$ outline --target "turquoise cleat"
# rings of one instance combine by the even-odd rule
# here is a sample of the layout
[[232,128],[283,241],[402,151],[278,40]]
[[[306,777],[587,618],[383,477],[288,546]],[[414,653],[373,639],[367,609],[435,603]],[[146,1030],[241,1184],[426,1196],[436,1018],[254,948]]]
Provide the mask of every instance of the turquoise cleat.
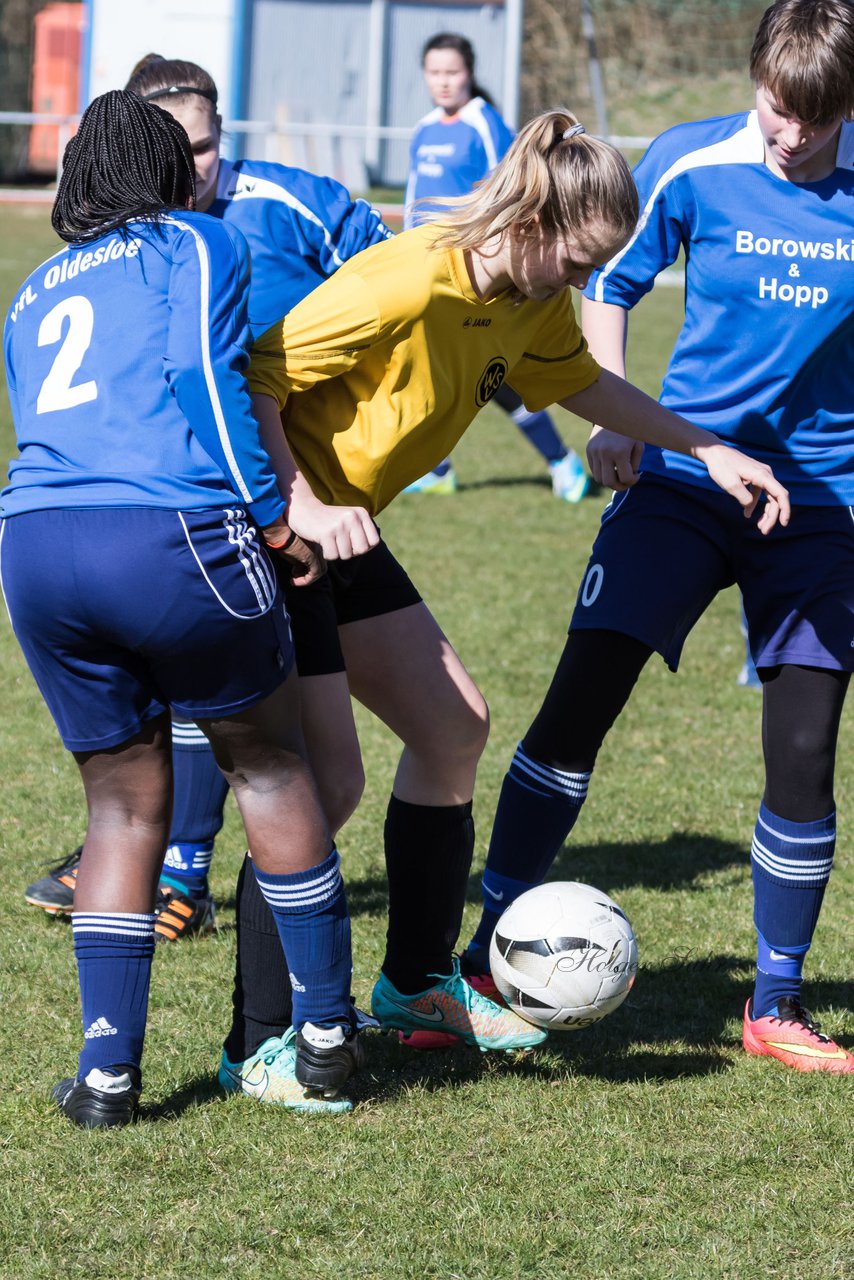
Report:
[[[451,975],[431,975],[438,979],[435,985],[416,995],[404,995],[397,990],[382,972],[372,994],[372,1008],[383,1027],[395,1028],[408,1033],[426,1031],[456,1036],[462,1042],[485,1051],[526,1049],[542,1043],[546,1038],[546,1032],[530,1024],[508,1009],[500,1006],[477,991],[461,977],[459,960],[455,957]],[[414,1047],[434,1047],[423,1044]]]
[[282,1037],[270,1037],[258,1048],[257,1052],[242,1062],[232,1063],[223,1052],[218,1075],[220,1086],[228,1092],[241,1092],[262,1102],[305,1113],[344,1113],[352,1110],[352,1102],[345,1098],[326,1098],[306,1089],[296,1079],[297,1036],[294,1028],[289,1028]]

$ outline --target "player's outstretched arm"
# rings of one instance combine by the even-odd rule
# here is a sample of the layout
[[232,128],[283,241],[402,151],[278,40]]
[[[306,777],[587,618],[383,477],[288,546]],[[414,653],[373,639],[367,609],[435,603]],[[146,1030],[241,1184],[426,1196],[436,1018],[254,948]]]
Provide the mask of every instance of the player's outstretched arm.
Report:
[[561,406],[589,421],[619,434],[698,458],[707,468],[712,479],[743,506],[745,516],[751,516],[763,492],[766,502],[758,527],[765,534],[778,522],[786,525],[791,517],[788,491],[777,481],[769,467],[724,444],[714,434],[692,424],[670,411],[629,383],[604,369],[598,379],[590,386],[560,401]]
[[316,545],[325,560],[349,559],[366,552],[379,543],[379,533],[369,513],[363,507],[335,506],[326,504],[317,499],[305,478],[299,470],[287,443],[277,402],[271,396],[255,393],[252,398],[253,406],[260,425],[261,439],[272,461],[280,489],[288,504],[286,516],[289,527],[305,542]]
[[[601,367],[624,379],[626,375],[625,356],[628,322],[627,308],[615,304],[596,301],[583,295],[581,301],[581,317],[583,333],[593,356]],[[587,457],[593,479],[600,485],[622,492],[638,481],[644,443],[594,425],[587,447]]]

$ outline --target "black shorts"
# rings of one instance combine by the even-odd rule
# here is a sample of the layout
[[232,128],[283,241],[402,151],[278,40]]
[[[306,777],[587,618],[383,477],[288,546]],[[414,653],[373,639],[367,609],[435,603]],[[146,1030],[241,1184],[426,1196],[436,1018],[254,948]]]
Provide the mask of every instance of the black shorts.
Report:
[[377,546],[365,554],[348,561],[334,561],[322,579],[308,587],[295,587],[290,581],[283,561],[274,555],[291,623],[298,673],[302,676],[332,674],[346,669],[338,635],[338,627],[402,609],[421,602],[421,595],[382,539]]

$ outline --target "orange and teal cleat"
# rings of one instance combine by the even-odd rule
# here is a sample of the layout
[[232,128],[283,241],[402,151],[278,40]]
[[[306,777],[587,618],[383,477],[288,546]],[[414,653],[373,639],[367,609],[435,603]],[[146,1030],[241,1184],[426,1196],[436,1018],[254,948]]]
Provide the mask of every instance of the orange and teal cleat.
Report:
[[[459,960],[455,957],[451,975],[430,975],[438,978],[435,985],[420,993],[408,995],[399,992],[382,972],[372,994],[373,1011],[383,1027],[396,1029],[409,1033],[426,1031],[455,1037],[464,1043],[483,1050],[512,1050],[532,1047],[543,1042],[547,1033],[525,1021],[508,1009],[498,1005],[478,992],[461,976]],[[420,1044],[420,1048],[449,1046]]]
[[[403,1031],[398,1032],[398,1040],[407,1047],[420,1051],[438,1050],[457,1047],[462,1043],[459,1036],[440,1031],[417,1030],[408,1033]],[[489,972],[464,971],[465,961],[464,956],[461,961],[461,972],[465,982],[481,995],[502,1007],[504,1001]]]
[[854,1056],[821,1032],[810,1013],[794,1000],[786,998],[779,1002],[777,1015],[767,1015],[756,1019],[752,1018],[752,1000],[748,1000],[744,1013],[742,1045],[748,1054],[770,1056],[799,1071],[822,1071],[839,1074],[854,1074]]

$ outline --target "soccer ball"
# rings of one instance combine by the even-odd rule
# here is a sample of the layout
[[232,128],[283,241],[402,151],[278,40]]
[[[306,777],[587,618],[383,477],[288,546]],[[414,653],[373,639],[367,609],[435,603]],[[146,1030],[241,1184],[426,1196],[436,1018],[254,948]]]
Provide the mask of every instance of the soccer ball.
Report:
[[493,980],[510,1008],[531,1023],[552,1030],[577,1030],[598,1022],[622,1003],[632,986],[637,969],[637,945],[630,923],[621,909],[608,895],[584,883],[554,882],[541,885],[519,896],[500,917],[490,944],[490,963]]

